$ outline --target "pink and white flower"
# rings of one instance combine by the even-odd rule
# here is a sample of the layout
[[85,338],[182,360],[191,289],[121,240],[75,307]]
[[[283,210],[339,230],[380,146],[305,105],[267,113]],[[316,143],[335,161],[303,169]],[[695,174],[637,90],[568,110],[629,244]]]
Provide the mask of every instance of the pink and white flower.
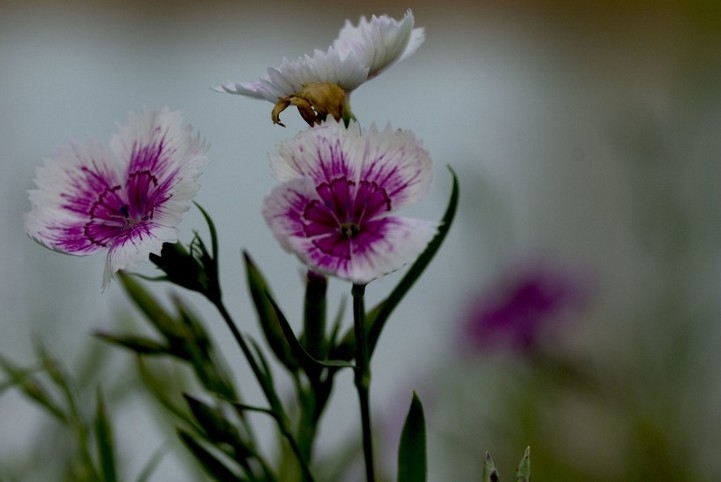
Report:
[[356,27],[347,21],[328,51],[316,50],[312,56],[307,55],[293,60],[283,59],[279,67],[271,68],[257,82],[243,83],[230,82],[217,87],[218,91],[248,96],[267,100],[275,104],[272,114],[273,122],[282,125],[278,115],[290,105],[295,105],[309,124],[322,122],[329,114],[338,121],[348,108],[348,95],[363,83],[379,74],[394,64],[409,57],[418,49],[425,39],[423,28],[414,28],[414,18],[410,9],[400,21],[384,15],[372,16],[369,21],[363,16]]
[[177,241],[177,226],[199,187],[197,180],[202,166],[209,162],[206,154],[208,147],[192,130],[180,113],[166,109],[157,109],[131,115],[127,125],[120,128],[107,146],[96,142],[84,146],[74,143],[61,149],[36,170],[35,189],[29,192],[32,209],[25,217],[25,228],[29,236],[44,246],[67,254],[83,256],[107,250],[103,289],[115,272],[147,259],[150,253],[160,254],[163,243]]
[[437,232],[438,223],[392,215],[394,211],[418,201],[428,193],[432,177],[431,160],[426,150],[410,131],[394,130],[389,126],[380,131],[373,125],[363,133],[358,123],[352,122],[347,129],[343,123],[330,120],[281,143],[270,159],[274,175],[281,182],[264,201],[263,214],[272,231],[284,249],[295,254],[312,270],[362,284],[398,269],[418,256]]

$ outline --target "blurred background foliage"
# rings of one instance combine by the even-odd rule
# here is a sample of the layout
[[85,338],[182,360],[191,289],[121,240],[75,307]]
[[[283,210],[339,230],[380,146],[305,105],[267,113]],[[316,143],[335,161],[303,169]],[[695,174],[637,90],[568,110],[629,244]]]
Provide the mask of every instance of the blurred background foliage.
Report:
[[[373,402],[389,474],[393,473],[395,448],[410,394],[415,388],[424,403],[428,431],[430,480],[480,480],[485,450],[490,450],[502,474],[507,474],[530,444],[535,480],[714,480],[721,472],[720,359],[721,329],[721,189],[721,6],[712,0],[652,2],[489,1],[327,2],[63,2],[33,0],[0,4],[0,255],[0,354],[16,368],[38,367],[42,362],[31,341],[38,338],[76,380],[78,401],[86,420],[97,419],[98,383],[115,426],[116,452],[123,475],[133,481],[161,447],[168,447],[150,480],[203,480],[143,387],[132,360],[88,336],[94,330],[141,326],[116,284],[100,295],[101,258],[72,259],[44,251],[26,238],[21,227],[34,167],[69,138],[106,140],[115,123],[144,104],[178,107],[211,144],[214,163],[203,176],[199,202],[212,214],[220,233],[223,280],[230,306],[256,335],[239,252],[245,247],[260,263],[287,313],[301,308],[302,286],[295,261],[281,252],[262,222],[258,207],[273,183],[267,172],[267,153],[277,141],[304,127],[298,118],[284,130],[270,124],[267,104],[211,92],[209,86],[228,80],[253,80],[277,61],[326,47],[344,21],[377,12],[398,16],[411,7],[428,40],[416,55],[354,93],[353,106],[359,120],[413,129],[436,160],[436,182],[430,199],[420,208],[439,218],[450,188],[445,163],[458,171],[462,188],[459,216],[447,244],[386,329],[375,358]],[[44,468],[31,462],[41,457],[56,474],[68,470],[77,454],[76,433],[11,388],[6,370],[0,402],[0,480],[48,480]],[[327,456],[356,435],[355,400],[349,377],[340,383],[321,428],[319,457]],[[503,313],[506,342],[519,324],[540,329],[532,345],[520,348],[499,340],[472,345],[458,343],[476,310]],[[521,279],[536,266],[568,276],[583,292],[583,303],[556,304],[543,287],[532,296],[511,296]],[[250,376],[222,325],[195,295],[182,293],[203,315],[239,386]],[[394,278],[369,286],[368,296],[380,299],[394,284]],[[185,239],[204,222],[191,212],[184,223]],[[183,373],[161,377],[172,386],[186,386],[190,373]],[[347,291],[335,284],[328,293],[331,304]],[[258,430],[270,433],[273,424],[260,420]]]

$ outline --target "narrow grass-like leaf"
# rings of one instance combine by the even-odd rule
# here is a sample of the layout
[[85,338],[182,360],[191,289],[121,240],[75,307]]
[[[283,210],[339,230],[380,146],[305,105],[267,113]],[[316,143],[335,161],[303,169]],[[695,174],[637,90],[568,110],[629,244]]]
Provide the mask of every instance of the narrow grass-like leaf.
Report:
[[181,429],[177,429],[178,435],[185,446],[193,455],[210,477],[220,482],[242,482],[246,480],[242,478],[228,467],[225,463],[207,449],[189,433]]
[[182,325],[187,328],[188,335],[184,343],[184,349],[198,379],[205,388],[228,399],[237,399],[236,391],[225,364],[214,349],[213,344],[202,323],[184,302],[180,298],[174,297],[173,300],[179,313]]
[[285,417],[282,404],[275,388],[272,372],[262,351],[257,343],[250,337],[249,341],[252,346],[255,353],[254,355],[258,370],[256,376],[267,400],[272,409],[277,413],[279,417]]
[[518,467],[514,480],[516,482],[529,482],[531,475],[530,450],[530,447],[531,446],[527,447],[521,460]]
[[131,334],[116,334],[99,331],[95,331],[94,336],[102,341],[122,347],[132,351],[138,354],[149,355],[168,354],[168,347],[152,339],[137,335]]
[[211,237],[211,241],[212,257],[217,266],[219,253],[218,246],[218,242],[217,231],[215,225],[210,216],[207,212],[201,205],[194,201],[195,206],[199,209],[205,220],[208,225],[209,232]]
[[115,461],[115,453],[111,422],[108,417],[103,397],[100,388],[97,391],[97,403],[94,427],[95,429],[96,443],[99,463],[103,482],[117,482],[117,471]]
[[268,300],[272,307],[276,313],[278,322],[295,358],[301,360],[301,364],[306,370],[310,370],[315,366],[339,368],[354,367],[349,362],[340,360],[317,360],[308,353],[296,337],[290,325],[273,298],[268,296]]
[[162,446],[156,450],[142,469],[135,482],[148,482],[154,471],[157,467],[162,459],[168,452],[169,450],[167,446]]
[[483,482],[499,482],[501,479],[489,452],[486,452],[485,454],[483,474]]
[[332,347],[336,346],[341,326],[343,320],[343,316],[345,312],[345,308],[347,303],[347,297],[342,297],[339,304],[337,312],[332,325],[328,340],[328,346]]
[[425,419],[422,404],[418,396],[414,393],[401,435],[398,457],[398,482],[425,482],[427,474],[426,441]]
[[119,271],[116,275],[127,294],[138,308],[144,313],[147,319],[158,331],[169,339],[173,339],[179,336],[177,328],[174,322],[174,318],[164,309],[146,289],[131,276],[121,271]]
[[177,405],[165,392],[162,388],[162,383],[159,385],[157,378],[153,375],[144,362],[142,358],[138,358],[138,371],[144,385],[157,401],[171,414],[188,426],[193,428],[199,430],[198,426],[188,413]]
[[278,360],[292,372],[298,369],[298,360],[293,356],[293,352],[284,335],[278,319],[279,308],[272,306],[271,301],[270,289],[264,277],[247,252],[243,252],[246,269],[246,274],[249,288],[260,326],[268,344]]
[[216,407],[212,407],[198,399],[185,393],[184,397],[193,415],[200,426],[201,426],[211,442],[222,442],[230,444],[235,447],[243,444],[238,431],[223,415],[221,411]]
[[25,395],[42,407],[60,421],[66,424],[69,422],[68,417],[57,403],[51,396],[46,388],[35,378],[30,374],[37,370],[25,370],[19,367],[0,355],[0,367],[6,374],[10,380],[9,381],[20,390]]
[[325,276],[309,271],[306,276],[306,286],[304,299],[303,316],[303,333],[301,337],[303,347],[314,359],[323,359],[327,358],[326,322],[327,305],[326,298],[328,281]]

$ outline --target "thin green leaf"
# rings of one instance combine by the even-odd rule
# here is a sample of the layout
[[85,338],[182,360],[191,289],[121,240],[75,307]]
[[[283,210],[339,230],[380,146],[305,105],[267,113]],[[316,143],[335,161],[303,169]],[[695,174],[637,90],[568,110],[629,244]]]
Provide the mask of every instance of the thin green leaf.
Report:
[[[309,270],[306,276],[306,287],[304,299],[303,316],[303,333],[301,337],[303,347],[314,359],[322,359],[327,358],[326,322],[327,312],[327,305],[326,298],[328,281],[326,277]],[[317,369],[315,375],[319,374]]]
[[242,411],[250,411],[259,413],[263,413],[269,415],[277,420],[278,416],[272,409],[251,405],[235,402],[229,401],[233,406]]
[[311,370],[315,367],[321,366],[322,367],[345,368],[347,367],[352,368],[354,365],[346,361],[340,360],[317,360],[308,353],[296,337],[290,325],[273,298],[268,295],[268,300],[276,314],[278,322],[295,358],[301,360],[301,364],[307,370]]
[[272,306],[271,301],[270,289],[264,277],[247,252],[243,252],[246,269],[246,275],[252,300],[258,317],[258,321],[267,342],[277,359],[293,373],[298,369],[298,360],[293,356],[293,352],[284,335],[278,319],[279,308]]
[[483,482],[499,482],[501,479],[489,452],[486,452],[484,462],[483,478]]
[[337,341],[340,330],[347,301],[347,297],[342,297],[339,304],[332,326],[328,341],[328,346],[336,346]]
[[165,354],[169,353],[168,347],[152,339],[132,334],[116,334],[105,332],[96,331],[93,335],[97,338],[108,343],[116,345],[130,350],[138,354],[150,355]]
[[161,446],[156,450],[142,469],[135,482],[148,482],[152,474],[157,467],[164,456],[169,452],[169,448],[166,446]]
[[218,242],[217,231],[215,225],[210,216],[207,212],[201,205],[196,202],[194,202],[195,205],[200,211],[207,223],[211,238],[212,258],[217,266],[218,260],[218,256],[219,252],[218,247]]
[[45,387],[34,377],[29,374],[35,371],[22,369],[0,355],[0,367],[7,375],[12,383],[28,397],[39,405],[60,421],[65,424],[69,422],[68,417],[51,396]]
[[192,365],[196,375],[203,386],[211,392],[218,394],[225,398],[232,399],[237,398],[236,392],[225,364],[215,351],[212,343],[202,323],[180,298],[174,297],[173,301],[180,314],[180,320],[187,329],[188,336],[184,343],[183,351],[187,353],[189,361]]
[[527,447],[521,460],[518,467],[514,480],[516,482],[529,482],[531,475],[530,450],[530,447],[531,446]]
[[162,307],[148,291],[129,274],[119,271],[116,275],[127,294],[138,308],[144,313],[148,321],[162,334],[167,338],[172,339],[179,337],[177,327],[174,322],[174,318]]
[[222,461],[215,455],[208,450],[189,433],[181,429],[177,429],[178,435],[185,446],[193,455],[210,477],[220,482],[231,482],[235,481],[242,482],[247,479],[244,479],[234,472]]
[[117,482],[117,472],[115,462],[115,454],[111,423],[108,417],[101,391],[98,388],[97,395],[97,406],[94,427],[95,427],[96,443],[101,474],[103,482]]
[[274,411],[281,416],[284,412],[280,399],[275,388],[272,372],[262,351],[257,343],[252,338],[248,338],[249,341],[252,346],[255,353],[254,358],[256,362],[258,370],[256,376],[269,404]]
[[37,356],[40,360],[43,368],[55,385],[68,394],[68,398],[74,400],[67,378],[58,361],[52,357],[43,344],[39,339],[34,339],[34,345]]
[[410,407],[401,435],[398,457],[398,482],[425,482],[427,474],[426,442],[425,419],[422,404],[418,397],[414,392]]
[[78,393],[72,379],[63,368],[58,360],[54,359],[39,340],[35,341],[35,349],[44,369],[48,374],[50,379],[60,391],[65,400],[66,409],[65,416],[76,425],[86,425],[85,418],[81,413],[81,410],[78,405]]
[[162,383],[158,383],[158,379],[153,375],[144,362],[142,358],[138,358],[138,370],[141,380],[150,393],[169,413],[180,420],[188,426],[193,428],[198,431],[200,430],[195,422],[187,413],[168,397],[162,387]]
[[218,408],[212,407],[198,399],[187,394],[183,395],[195,419],[205,432],[210,442],[222,442],[237,446],[242,445],[242,441],[236,428],[226,419]]

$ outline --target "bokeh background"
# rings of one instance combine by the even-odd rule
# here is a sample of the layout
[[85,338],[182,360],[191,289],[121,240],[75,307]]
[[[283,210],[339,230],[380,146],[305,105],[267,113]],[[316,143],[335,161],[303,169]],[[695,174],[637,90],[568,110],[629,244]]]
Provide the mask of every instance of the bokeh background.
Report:
[[[108,139],[130,111],[161,104],[180,109],[211,145],[213,164],[204,171],[198,200],[212,215],[219,229],[226,298],[248,332],[257,333],[244,281],[239,251],[247,249],[265,272],[287,313],[301,308],[301,271],[294,257],[281,251],[259,215],[262,199],[272,186],[266,155],[278,141],[305,127],[291,110],[284,113],[287,129],[271,125],[269,103],[213,92],[210,87],[229,80],[251,81],[280,60],[327,48],[346,18],[385,13],[398,18],[410,7],[428,39],[416,54],[353,93],[353,110],[360,121],[413,129],[433,156],[435,181],[431,196],[407,214],[440,219],[450,190],[449,164],[460,176],[461,200],[458,219],[443,249],[387,327],[374,358],[373,402],[385,467],[391,476],[398,431],[413,389],[424,399],[428,420],[431,480],[480,480],[482,454],[489,449],[505,477],[510,477],[527,444],[531,446],[535,480],[717,480],[721,471],[721,374],[721,189],[721,6],[712,0],[665,2],[477,1],[257,2],[29,1],[0,3],[0,354],[22,365],[34,363],[33,339],[39,339],[73,371],[84,372],[89,364],[103,366],[87,376],[109,387],[123,469],[131,480],[156,447],[176,442],[137,384],[127,355],[103,346],[90,336],[93,330],[114,328],[135,316],[117,284],[100,293],[104,257],[72,258],[47,251],[26,238],[22,227],[35,167],[69,140]],[[583,301],[567,309],[526,309],[522,319],[549,327],[538,346],[521,350],[487,343],[461,347],[462,329],[475,305],[500,302],[515,279],[540,265],[543,273],[562,271],[583,294]],[[36,461],[63,457],[63,442],[48,416],[10,389],[0,395],[0,480],[46,480]],[[356,435],[356,403],[349,374],[340,385],[319,437],[319,453],[326,453]],[[249,378],[240,355],[220,323],[198,298],[187,295],[208,321],[238,379]],[[180,447],[162,460],[153,480],[194,480]],[[197,211],[190,211],[181,226],[185,241],[204,226]],[[370,284],[367,296],[376,301],[392,288],[396,275]],[[330,294],[338,300],[347,288],[336,282]]]

